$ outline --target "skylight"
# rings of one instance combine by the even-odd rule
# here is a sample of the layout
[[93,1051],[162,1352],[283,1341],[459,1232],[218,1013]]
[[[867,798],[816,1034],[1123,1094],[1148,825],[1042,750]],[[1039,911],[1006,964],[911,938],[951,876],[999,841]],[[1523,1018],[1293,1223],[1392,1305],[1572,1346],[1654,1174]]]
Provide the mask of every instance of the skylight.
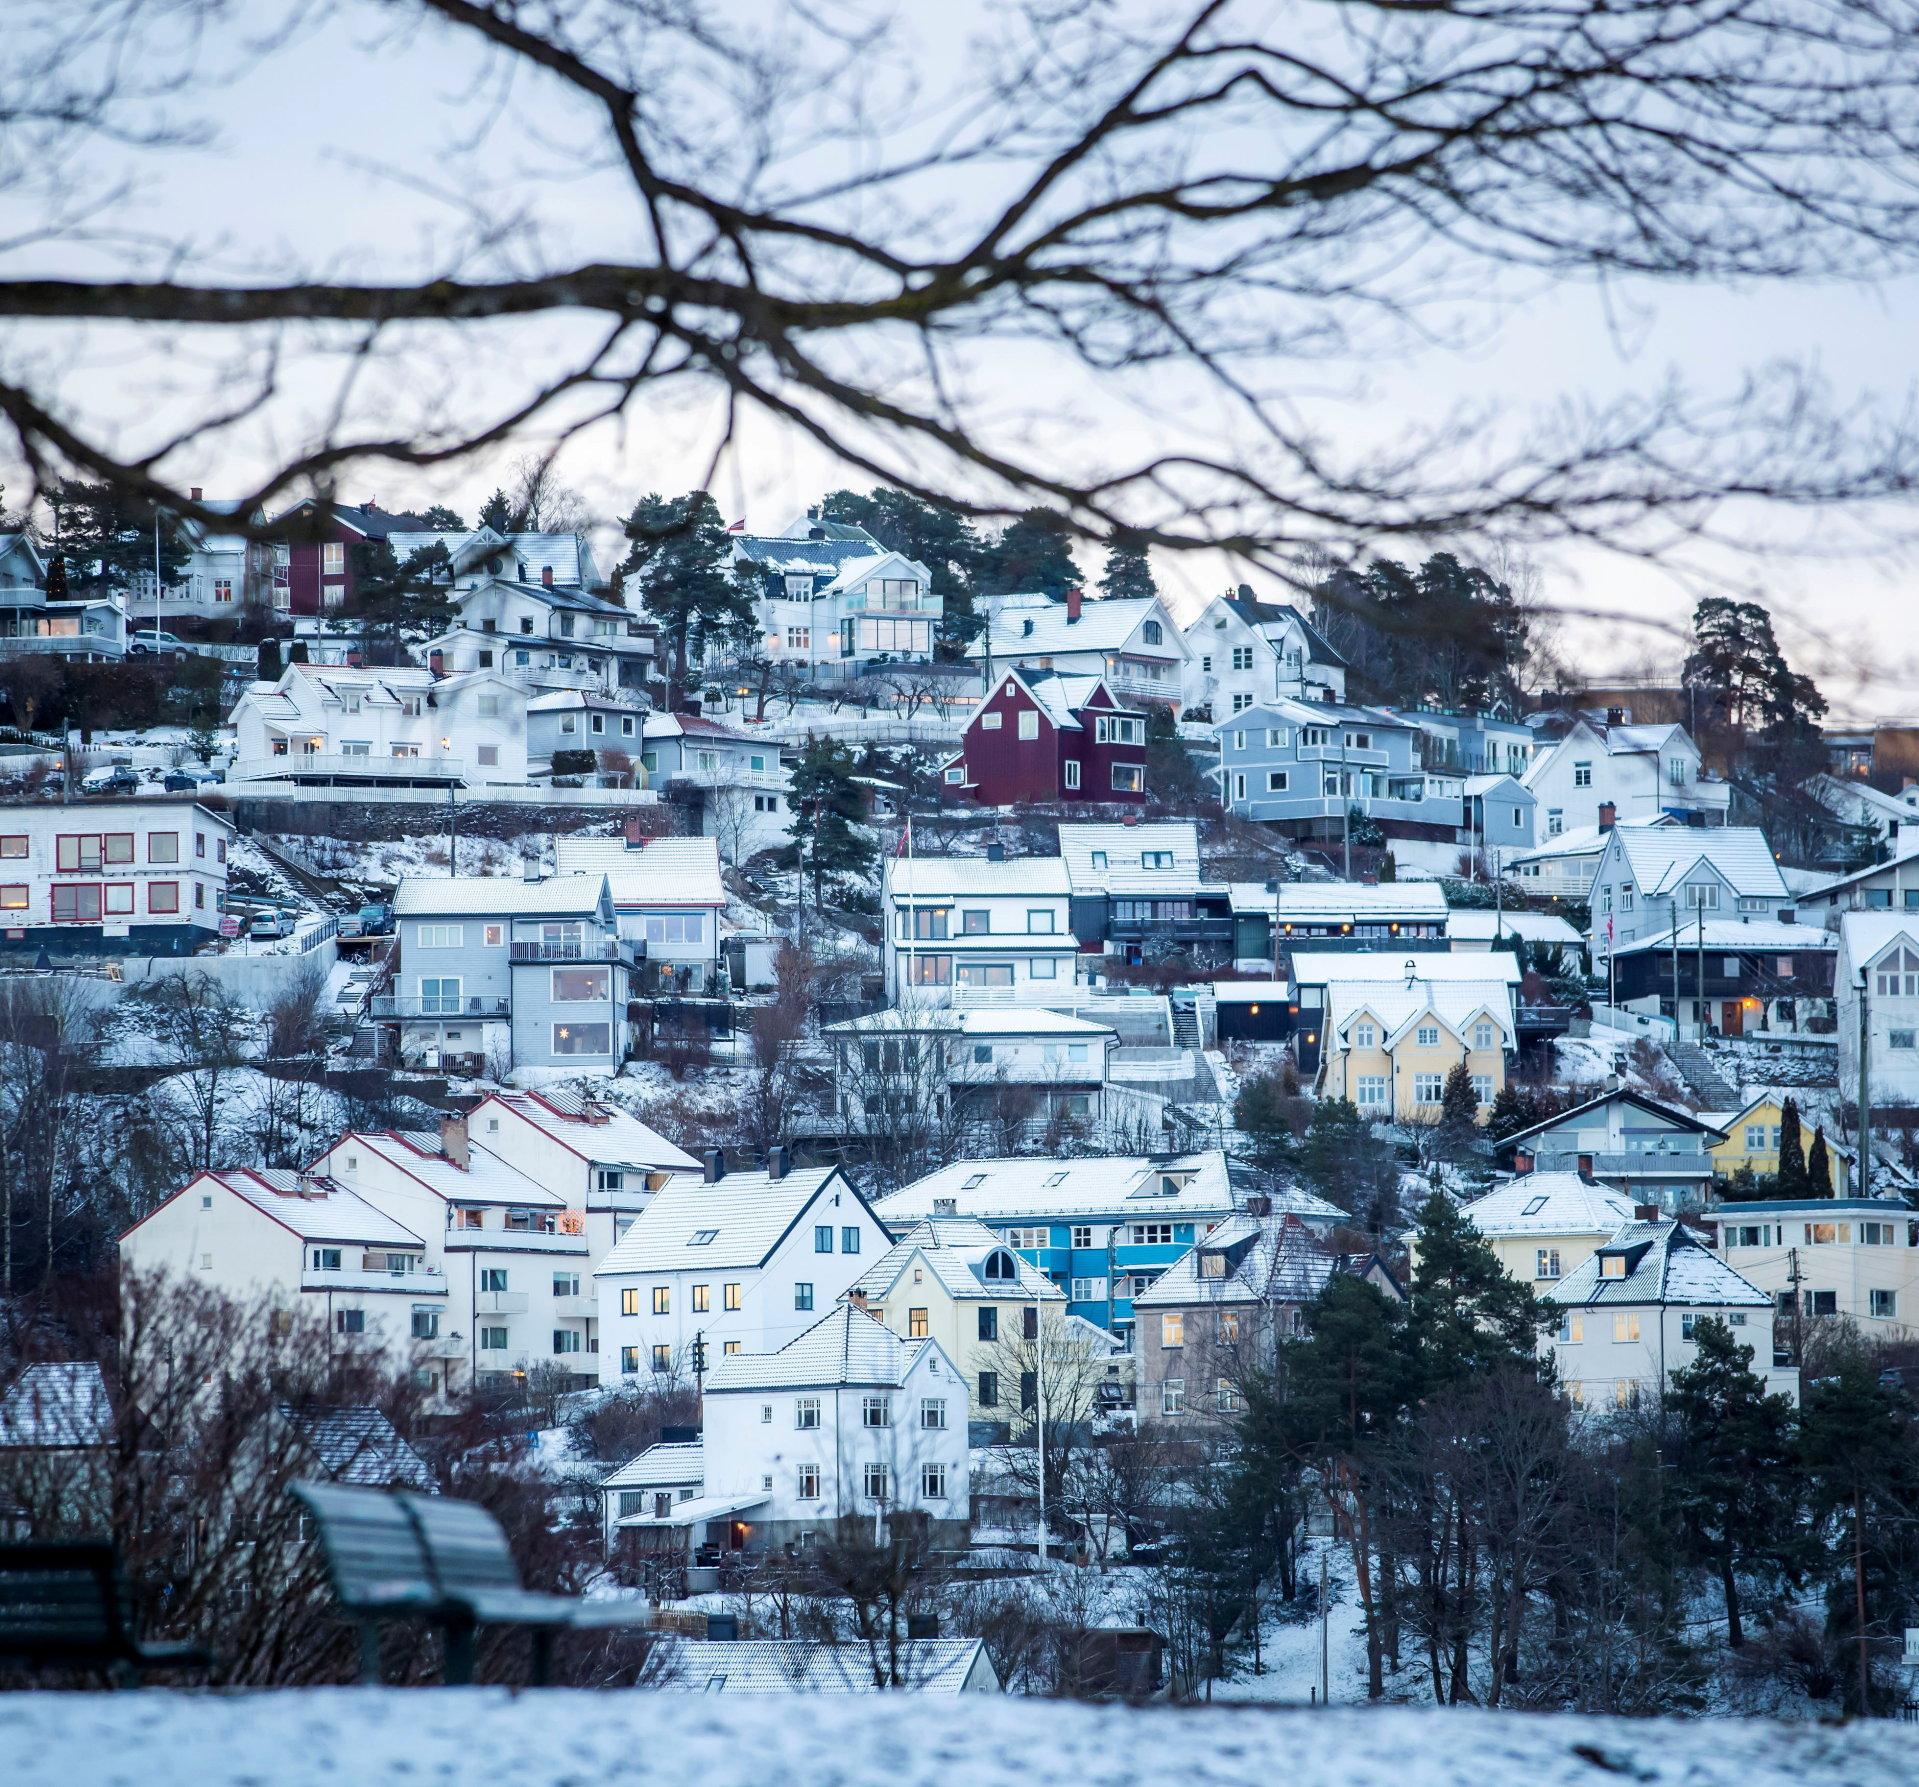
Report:
[[1522,1209],[1521,1216],[1530,1216],[1536,1214],[1544,1208],[1548,1200],[1545,1196],[1539,1196],[1530,1200]]
[[718,1229],[708,1228],[695,1231],[691,1236],[688,1244],[692,1246],[704,1246],[710,1244],[717,1238]]
[[982,1173],[970,1176],[963,1183],[961,1189],[975,1189],[985,1182],[986,1175]]
[[1066,1181],[1067,1175],[1064,1171],[1051,1174],[1043,1183],[1046,1188],[1056,1187]]

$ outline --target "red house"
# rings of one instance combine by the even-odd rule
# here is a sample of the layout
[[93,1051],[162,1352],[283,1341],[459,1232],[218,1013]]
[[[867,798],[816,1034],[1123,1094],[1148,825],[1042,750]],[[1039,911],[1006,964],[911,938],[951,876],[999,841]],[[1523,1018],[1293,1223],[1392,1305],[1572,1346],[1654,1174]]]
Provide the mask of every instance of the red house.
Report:
[[1098,676],[1008,669],[974,710],[965,729],[961,750],[944,765],[944,783],[985,805],[1008,806],[1024,803],[1142,804],[1145,797],[1146,720],[1140,712],[1121,707]]
[[275,550],[274,597],[276,607],[295,616],[310,616],[342,606],[354,589],[354,546],[385,539],[391,532],[424,530],[428,523],[416,515],[383,511],[371,500],[362,505],[322,505],[308,499],[275,518],[280,541]]

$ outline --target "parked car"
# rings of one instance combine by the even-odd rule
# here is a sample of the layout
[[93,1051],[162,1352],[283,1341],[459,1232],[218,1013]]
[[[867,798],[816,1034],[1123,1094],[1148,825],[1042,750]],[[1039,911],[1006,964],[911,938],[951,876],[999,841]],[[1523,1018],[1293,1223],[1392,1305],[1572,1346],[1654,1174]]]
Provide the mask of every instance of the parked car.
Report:
[[80,785],[82,793],[92,795],[136,793],[140,786],[140,778],[132,768],[123,763],[98,767],[89,771],[82,777]]
[[127,649],[129,655],[138,655],[162,653],[175,654],[185,652],[188,648],[185,641],[167,630],[155,628],[129,630]]
[[199,789],[220,784],[224,779],[220,771],[194,766],[181,766],[168,771],[163,778],[162,787],[166,792],[192,792]]
[[265,940],[286,938],[294,935],[295,923],[292,914],[276,909],[268,909],[255,914],[250,921],[248,932],[250,937]]
[[393,929],[393,915],[391,905],[382,901],[372,901],[364,904],[353,913],[342,917],[339,924],[339,935],[346,938],[386,935]]

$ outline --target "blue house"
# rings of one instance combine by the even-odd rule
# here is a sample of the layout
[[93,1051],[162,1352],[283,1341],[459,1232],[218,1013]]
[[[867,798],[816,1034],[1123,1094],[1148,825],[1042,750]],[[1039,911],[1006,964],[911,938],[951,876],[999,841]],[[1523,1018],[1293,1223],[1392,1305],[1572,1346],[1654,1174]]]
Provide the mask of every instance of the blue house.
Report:
[[[1068,1297],[1069,1312],[1107,1329],[1130,1348],[1134,1323],[1132,1300],[1215,1226],[1250,1201],[1235,1197],[1223,1151],[1145,1157],[1023,1158],[957,1161],[876,1203],[876,1212],[896,1236],[930,1217],[971,1217],[996,1232],[1022,1257],[1038,1266]],[[1260,1207],[1290,1214],[1322,1233],[1346,1219],[1335,1206],[1304,1193],[1286,1193]]]

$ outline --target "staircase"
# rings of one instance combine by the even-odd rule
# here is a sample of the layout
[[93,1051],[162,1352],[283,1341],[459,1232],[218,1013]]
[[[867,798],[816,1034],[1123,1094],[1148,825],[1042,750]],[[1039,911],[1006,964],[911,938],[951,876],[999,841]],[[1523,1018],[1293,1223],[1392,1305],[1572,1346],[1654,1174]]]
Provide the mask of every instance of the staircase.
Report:
[[1200,1029],[1194,1000],[1175,998],[1169,1003],[1174,1046],[1196,1050],[1202,1048]]
[[1666,1045],[1667,1052],[1675,1068],[1705,1110],[1736,1110],[1742,1102],[1737,1088],[1724,1079],[1704,1049],[1696,1043],[1675,1041]]

